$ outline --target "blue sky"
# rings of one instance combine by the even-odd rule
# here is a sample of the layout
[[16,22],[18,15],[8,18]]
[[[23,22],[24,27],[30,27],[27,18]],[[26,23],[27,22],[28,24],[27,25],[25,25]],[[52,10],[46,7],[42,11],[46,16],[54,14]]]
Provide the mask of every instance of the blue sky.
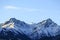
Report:
[[33,23],[31,22],[36,23],[43,21],[42,20],[50,18],[56,23],[60,25],[60,0],[0,0],[0,23],[4,22],[10,19],[10,18],[14,18],[18,19],[22,21],[25,21],[27,23]]

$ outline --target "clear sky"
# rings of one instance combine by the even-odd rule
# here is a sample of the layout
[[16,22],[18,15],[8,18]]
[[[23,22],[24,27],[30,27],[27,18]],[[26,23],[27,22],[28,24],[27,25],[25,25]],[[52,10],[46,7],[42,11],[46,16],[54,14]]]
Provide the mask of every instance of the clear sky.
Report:
[[22,21],[25,21],[27,23],[33,23],[31,22],[36,23],[43,21],[42,20],[50,18],[55,22],[60,25],[60,0],[0,0],[0,23],[4,22],[10,19],[10,18],[14,18],[18,19]]

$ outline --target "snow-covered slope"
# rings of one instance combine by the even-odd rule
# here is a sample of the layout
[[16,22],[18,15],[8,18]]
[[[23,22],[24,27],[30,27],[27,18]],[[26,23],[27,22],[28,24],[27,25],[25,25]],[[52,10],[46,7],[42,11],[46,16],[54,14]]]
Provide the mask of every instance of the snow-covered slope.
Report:
[[[41,22],[34,24],[28,24],[22,21],[18,20],[14,18],[9,19],[11,20],[5,22],[5,23],[0,24],[0,39],[5,39],[10,40],[14,39],[18,40],[22,39],[20,40],[38,40],[43,37],[53,37],[54,35],[54,37],[58,35],[60,35],[60,26],[55,23],[50,19],[45,20]],[[3,35],[4,35],[4,36],[3,37]]]

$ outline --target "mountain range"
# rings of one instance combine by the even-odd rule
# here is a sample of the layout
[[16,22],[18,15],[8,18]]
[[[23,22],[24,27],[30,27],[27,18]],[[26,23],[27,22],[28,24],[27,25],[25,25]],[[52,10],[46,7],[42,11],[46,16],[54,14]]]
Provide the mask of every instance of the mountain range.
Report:
[[23,21],[18,20],[14,18],[10,18],[9,20],[3,23],[0,23],[0,40],[60,40],[60,26],[54,22],[49,18],[45,20],[42,21],[42,22],[30,24],[26,23]]

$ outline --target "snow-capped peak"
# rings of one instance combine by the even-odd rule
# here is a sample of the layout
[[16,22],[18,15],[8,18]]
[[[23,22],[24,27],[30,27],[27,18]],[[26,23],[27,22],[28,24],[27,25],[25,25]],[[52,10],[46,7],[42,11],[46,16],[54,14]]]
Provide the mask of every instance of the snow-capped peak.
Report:
[[[50,18],[48,19],[38,23],[36,27],[37,27],[36,30],[36,32],[40,35],[41,34],[45,34],[45,36],[50,36],[48,35],[52,36],[59,35],[55,32],[59,32],[57,31],[60,30],[59,24],[58,26],[56,23],[54,23]],[[39,32],[38,33],[38,31],[39,31]]]
[[23,24],[27,24],[25,22],[18,20],[14,18],[10,18],[9,22],[13,22],[14,24],[18,24],[22,25]]
[[37,25],[45,25],[45,27],[49,27],[49,25],[53,24],[51,23],[56,24],[49,18],[45,20],[43,20],[43,21],[38,23]]
[[10,18],[10,20],[8,21],[12,22],[16,22],[18,20],[14,18]]
[[50,18],[46,20],[46,22],[51,23],[53,22]]
[[44,23],[45,27],[49,27],[53,22],[54,25],[54,23],[50,18],[44,21],[47,21]]

